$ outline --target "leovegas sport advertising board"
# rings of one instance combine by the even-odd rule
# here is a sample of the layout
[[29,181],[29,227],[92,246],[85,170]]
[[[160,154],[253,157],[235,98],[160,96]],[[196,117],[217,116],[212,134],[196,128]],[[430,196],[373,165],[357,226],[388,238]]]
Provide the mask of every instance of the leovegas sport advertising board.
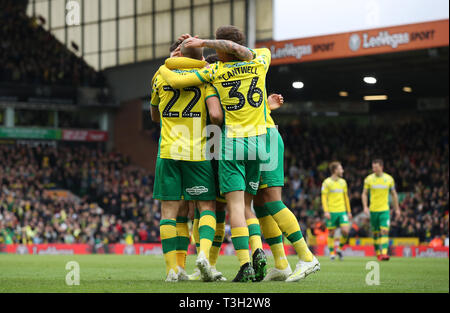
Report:
[[272,65],[286,64],[322,60],[354,57],[368,55],[441,47],[449,45],[449,19],[436,21],[391,27],[378,28],[345,33],[314,37],[281,41],[260,42],[256,44],[257,49],[264,47],[271,50],[272,56]]

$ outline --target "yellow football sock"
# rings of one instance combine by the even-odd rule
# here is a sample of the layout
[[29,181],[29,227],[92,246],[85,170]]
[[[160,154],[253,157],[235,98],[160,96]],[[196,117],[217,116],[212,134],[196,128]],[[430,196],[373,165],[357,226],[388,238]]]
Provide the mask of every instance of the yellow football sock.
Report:
[[250,262],[249,247],[249,232],[248,227],[236,227],[231,229],[232,239],[231,237],[232,241],[235,251],[236,251],[236,255],[240,263],[240,266]]
[[342,249],[346,243],[348,238],[349,237],[341,236],[340,239],[340,249]]
[[334,237],[328,237],[328,246],[330,254],[331,255],[335,255],[334,245],[335,243]]
[[172,268],[176,273],[178,272],[177,267],[177,261],[176,252],[177,240],[176,219],[166,219],[160,221],[160,234],[163,252],[166,265],[166,273],[168,274]]
[[381,235],[380,241],[380,245],[382,248],[382,253],[383,255],[387,255],[388,253],[389,242],[389,238],[388,235]]
[[265,203],[265,208],[269,211],[277,223],[282,232],[285,233],[288,239],[292,244],[297,253],[298,256],[302,261],[309,262],[313,260],[313,256],[306,243],[301,232],[300,227],[296,218],[294,214],[286,207],[282,201],[276,201],[276,202]]
[[286,256],[283,243],[277,243],[270,245],[270,246],[274,259],[275,267],[278,269],[283,270],[287,268],[289,264]]
[[189,245],[189,228],[187,222],[187,217],[178,217],[176,221],[177,237],[177,248],[176,252],[177,260],[177,265],[183,268],[184,269],[185,267],[187,252]]
[[377,256],[379,256],[381,253],[381,249],[379,237],[379,231],[374,231],[373,234],[374,248]]
[[199,228],[200,246],[199,248],[200,252],[204,252],[205,256],[209,261],[209,255],[210,251],[214,238],[215,234],[216,222],[216,217],[214,212],[209,210],[204,210],[206,211],[201,212],[199,222]]
[[300,240],[294,243],[293,244],[294,247],[301,261],[310,262],[313,260],[313,255],[311,251],[309,249],[304,238],[302,237]]
[[273,217],[270,215],[264,207],[256,206],[254,208],[259,221],[261,227],[262,233],[266,241],[269,245],[273,255],[276,268],[282,270],[286,269],[288,265],[288,262],[286,257],[284,248],[283,241],[282,233]]
[[248,226],[249,232],[249,243],[253,253],[258,249],[262,249],[261,231],[258,219],[254,218],[252,218],[246,220]]
[[216,229],[213,243],[211,248],[210,251],[209,261],[211,266],[215,266],[217,263],[218,257],[220,253],[220,251],[225,235],[225,224],[226,212],[224,211],[219,211],[217,212],[216,213]]

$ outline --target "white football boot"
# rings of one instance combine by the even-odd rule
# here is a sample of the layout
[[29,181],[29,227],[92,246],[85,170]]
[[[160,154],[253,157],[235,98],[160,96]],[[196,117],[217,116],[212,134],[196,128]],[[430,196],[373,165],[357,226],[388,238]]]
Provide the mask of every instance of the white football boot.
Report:
[[178,276],[173,269],[171,269],[168,274],[165,281],[168,282],[178,282]]
[[202,280],[206,282],[210,282],[213,281],[213,275],[211,269],[211,267],[207,258],[203,251],[201,251],[198,255],[196,262],[197,266],[200,271]]
[[213,281],[227,281],[227,280],[223,275],[222,273],[217,270],[215,266],[213,266],[212,265],[211,270],[213,277]]
[[264,279],[262,280],[265,281],[284,281],[292,274],[292,270],[289,264],[288,265],[284,270],[281,270],[275,267],[270,269],[268,273]]
[[189,278],[186,272],[182,267],[178,266],[177,265],[178,273],[178,280],[181,281],[188,281],[189,279]]
[[316,257],[313,257],[313,260],[310,262],[305,262],[301,260],[298,262],[295,270],[286,280],[286,282],[295,282],[303,279],[307,277],[307,276],[320,270],[320,264]]
[[195,268],[194,272],[192,274],[188,275],[188,279],[191,281],[196,281],[201,280],[201,273],[199,269],[197,268]]

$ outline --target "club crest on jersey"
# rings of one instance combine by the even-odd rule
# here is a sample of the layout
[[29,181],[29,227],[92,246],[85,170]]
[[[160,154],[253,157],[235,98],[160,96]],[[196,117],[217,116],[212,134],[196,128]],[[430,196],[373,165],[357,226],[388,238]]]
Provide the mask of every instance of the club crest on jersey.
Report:
[[207,188],[204,186],[194,186],[194,187],[186,189],[186,192],[191,195],[200,195],[208,192],[208,188]]

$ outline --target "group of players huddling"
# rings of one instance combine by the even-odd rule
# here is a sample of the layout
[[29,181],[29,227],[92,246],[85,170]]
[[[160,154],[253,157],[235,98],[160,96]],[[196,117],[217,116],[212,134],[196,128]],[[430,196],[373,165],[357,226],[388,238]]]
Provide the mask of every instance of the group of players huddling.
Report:
[[[154,198],[161,200],[160,234],[166,266],[166,282],[188,280],[219,281],[227,279],[215,268],[225,233],[225,218],[228,211],[231,230],[231,238],[240,266],[234,282],[282,280],[288,282],[298,281],[320,270],[320,263],[308,248],[295,216],[282,201],[282,189],[284,185],[284,143],[270,114],[283,104],[283,96],[277,95],[267,96],[266,77],[271,61],[270,51],[264,48],[253,50],[245,47],[245,34],[235,26],[222,26],[216,30],[216,40],[205,40],[185,34],[171,47],[171,55],[159,69],[152,81],[151,110],[152,120],[161,124],[161,134],[155,173]],[[190,240],[188,218],[194,216],[193,235],[197,247],[196,272],[188,276],[185,270],[186,256]],[[283,244],[283,235],[292,243],[299,260],[293,272],[287,260]],[[345,222],[335,210],[337,206],[329,205],[325,210],[334,224],[345,229]],[[261,232],[269,246],[274,258],[275,266],[267,272],[267,259],[263,250]],[[335,192],[334,182],[339,175],[323,186],[324,199]],[[214,49],[217,53],[204,60],[203,47]]]

